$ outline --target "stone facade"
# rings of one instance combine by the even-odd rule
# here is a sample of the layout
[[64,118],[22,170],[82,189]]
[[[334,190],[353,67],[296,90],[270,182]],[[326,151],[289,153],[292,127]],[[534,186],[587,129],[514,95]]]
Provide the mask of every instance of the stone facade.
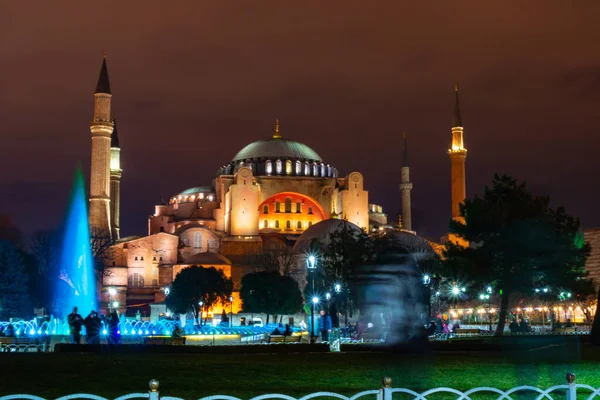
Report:
[[586,269],[589,273],[589,277],[593,279],[597,290],[600,286],[600,228],[593,228],[584,230],[584,238],[585,242],[589,244],[591,248],[590,254],[586,262]]

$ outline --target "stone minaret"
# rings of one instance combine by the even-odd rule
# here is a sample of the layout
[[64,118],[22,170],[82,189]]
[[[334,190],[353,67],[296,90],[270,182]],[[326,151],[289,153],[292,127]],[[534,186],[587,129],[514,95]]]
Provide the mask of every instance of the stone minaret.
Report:
[[465,200],[466,196],[466,184],[465,161],[468,150],[464,147],[463,134],[463,127],[459,105],[458,82],[455,86],[455,104],[452,129],[452,138],[451,147],[448,151],[451,162],[451,213],[452,219],[459,220],[461,219],[459,208],[459,204]]
[[113,123],[111,119],[111,94],[105,54],[94,96],[94,115],[90,125],[92,136],[92,145],[90,181],[90,195],[89,218],[90,230],[96,234],[111,234],[110,221],[110,179],[111,135],[113,131]]
[[411,196],[410,194],[413,186],[410,180],[410,171],[408,161],[408,156],[406,135],[404,132],[403,137],[403,155],[401,171],[401,182],[400,186],[402,206],[402,212],[401,217],[402,229],[409,231],[412,231],[411,208]]
[[110,158],[110,214],[111,218],[110,220],[112,231],[112,236],[113,240],[118,240],[120,237],[120,181],[122,173],[120,162],[120,149],[117,126],[116,119],[113,120],[114,128],[111,139]]

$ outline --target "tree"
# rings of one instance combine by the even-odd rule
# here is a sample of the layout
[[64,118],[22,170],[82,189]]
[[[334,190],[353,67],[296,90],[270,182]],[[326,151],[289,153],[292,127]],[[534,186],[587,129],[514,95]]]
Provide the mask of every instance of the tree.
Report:
[[61,236],[60,232],[51,230],[33,232],[27,243],[27,251],[34,261],[28,269],[30,294],[31,299],[35,307],[39,307],[52,308],[52,302],[58,293],[54,293],[56,280],[59,279],[61,251]]
[[535,287],[571,287],[588,278],[585,272],[585,262],[590,247],[579,240],[579,221],[567,214],[563,208],[550,209],[548,197],[539,197],[531,194],[524,183],[505,175],[495,175],[491,188],[486,187],[482,197],[476,196],[465,200],[460,209],[462,220],[451,220],[450,230],[471,245],[465,247],[449,242],[445,249],[445,267],[458,277],[466,278],[476,286],[493,285],[500,293],[499,321],[495,335],[501,335],[504,329],[511,295],[519,293],[532,293]]
[[28,287],[27,276],[22,255],[18,248],[13,244],[5,240],[0,240],[0,320],[7,320],[14,317],[24,318],[28,318],[31,313],[30,302],[28,292]]
[[100,279],[107,274],[105,267],[106,263],[114,258],[114,255],[111,247],[114,243],[109,232],[95,228],[90,229],[90,241],[91,251],[94,262],[94,269],[98,278]]
[[296,280],[288,276],[283,276],[276,272],[258,272],[245,275],[242,279],[242,285],[240,293],[244,311],[251,313],[267,313],[267,322],[268,324],[270,315],[279,316],[287,314],[294,314],[302,309],[302,295]]
[[182,270],[176,277],[171,286],[170,292],[165,301],[167,308],[172,311],[179,314],[184,314],[188,312],[193,312],[197,323],[199,315],[203,311],[207,311],[218,303],[226,305],[233,289],[233,283],[231,279],[225,276],[223,272],[213,267],[207,268],[200,266],[191,266]]
[[289,276],[297,279],[301,278],[303,271],[299,264],[298,255],[293,253],[289,248],[286,247],[281,249],[266,250],[251,256],[248,262],[254,273],[255,272],[275,272],[285,276]]

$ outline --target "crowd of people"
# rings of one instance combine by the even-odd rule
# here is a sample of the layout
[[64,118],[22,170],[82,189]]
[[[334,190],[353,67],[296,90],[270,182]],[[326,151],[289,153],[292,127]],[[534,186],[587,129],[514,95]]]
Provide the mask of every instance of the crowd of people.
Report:
[[119,317],[115,309],[109,310],[106,315],[100,316],[96,311],[92,310],[88,316],[84,319],[78,312],[77,307],[74,307],[67,320],[69,327],[73,343],[77,344],[81,344],[81,331],[84,326],[86,329],[86,343],[91,344],[99,344],[100,342],[103,326],[107,328],[106,336],[109,344],[115,344],[119,343]]

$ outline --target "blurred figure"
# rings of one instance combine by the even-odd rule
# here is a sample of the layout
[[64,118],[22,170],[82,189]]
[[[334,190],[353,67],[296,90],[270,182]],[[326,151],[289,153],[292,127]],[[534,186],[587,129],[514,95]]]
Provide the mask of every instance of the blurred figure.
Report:
[[108,338],[109,344],[119,344],[119,317],[117,314],[116,310],[112,310],[106,319],[108,328]]
[[510,324],[509,325],[509,329],[512,334],[517,333],[519,330],[519,326],[516,320],[512,320]]
[[284,333],[284,328],[282,323],[279,323],[278,325],[271,334],[272,335],[283,335]]
[[285,329],[283,333],[284,336],[292,336],[293,332],[289,324],[286,324],[285,327]]
[[79,313],[78,315],[78,308],[74,307],[72,311],[68,317],[68,323],[72,337],[72,341],[76,344],[80,344],[81,340],[81,328],[83,324],[83,319]]
[[571,319],[569,318],[568,320],[567,318],[566,325],[565,327],[569,328],[574,326]]
[[318,330],[321,335],[321,339],[324,343],[329,341],[329,334],[332,330],[332,322],[331,317],[327,314],[325,310],[320,310],[320,316],[318,322]]
[[86,343],[91,344],[99,344],[100,340],[101,322],[100,318],[98,316],[96,311],[91,311],[89,315],[85,318],[84,323],[86,330]]

